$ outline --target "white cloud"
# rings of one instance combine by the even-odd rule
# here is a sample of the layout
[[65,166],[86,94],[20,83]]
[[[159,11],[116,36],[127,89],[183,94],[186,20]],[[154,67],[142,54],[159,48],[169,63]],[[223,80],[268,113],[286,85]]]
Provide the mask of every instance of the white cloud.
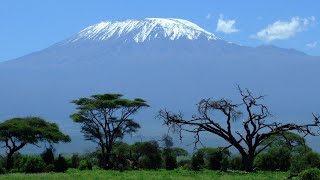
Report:
[[294,17],[289,21],[277,21],[258,32],[257,34],[252,37],[254,37],[261,40],[269,42],[271,41],[278,40],[282,40],[290,38],[294,36],[299,32],[307,30],[315,21],[316,20],[314,16],[307,18]]
[[220,17],[217,23],[217,26],[216,31],[218,32],[222,32],[227,34],[234,33],[239,31],[239,29],[236,29],[235,25],[236,21],[234,20],[225,20],[223,19],[223,15],[220,15]]
[[315,42],[309,43],[308,43],[305,45],[309,48],[315,48],[317,46],[318,42],[316,40]]
[[212,16],[211,15],[209,12],[206,17],[207,20],[210,20]]

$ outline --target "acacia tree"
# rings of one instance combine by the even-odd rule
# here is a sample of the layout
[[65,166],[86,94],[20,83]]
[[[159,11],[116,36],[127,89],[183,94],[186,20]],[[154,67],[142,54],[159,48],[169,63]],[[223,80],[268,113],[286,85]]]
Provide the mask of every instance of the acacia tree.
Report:
[[104,169],[108,169],[112,168],[112,164],[110,162],[110,158],[112,149],[117,140],[121,139],[124,135],[136,132],[140,125],[132,119],[130,117],[144,107],[148,107],[148,106],[145,100],[137,98],[133,100],[123,99],[121,94],[99,94],[97,95],[92,95],[91,98],[81,98],[71,102],[77,105],[78,112],[70,116],[74,121],[74,122],[82,124],[81,131],[84,135],[86,139],[98,144],[99,148],[101,149],[101,153],[100,164]]
[[70,137],[62,133],[57,125],[58,124],[48,122],[40,118],[36,117],[27,117],[23,118],[15,118],[7,120],[0,124],[0,141],[4,143],[2,147],[6,148],[7,157],[6,162],[6,169],[9,170],[12,168],[13,162],[13,155],[28,144],[37,146],[41,142],[46,142],[51,144],[55,143],[64,142],[70,142]]
[[[318,116],[314,115],[314,121],[307,124],[300,125],[293,123],[269,122],[267,120],[271,115],[266,105],[260,103],[266,96],[255,96],[247,89],[244,90],[238,87],[241,97],[241,102],[238,104],[226,99],[215,100],[207,99],[201,100],[198,105],[198,113],[189,119],[185,119],[181,113],[176,113],[166,110],[162,110],[159,112],[159,116],[169,128],[180,133],[180,137],[182,137],[181,133],[184,131],[194,133],[196,139],[195,144],[200,141],[200,132],[208,132],[216,135],[224,139],[231,145],[225,148],[234,147],[238,150],[242,157],[242,161],[247,172],[253,171],[253,164],[255,157],[272,144],[274,140],[264,143],[273,135],[282,136],[286,139],[286,132],[292,131],[296,131],[303,134],[304,136],[311,135],[318,135],[312,131],[314,127],[319,127],[320,124]],[[234,122],[242,117],[243,119],[242,123]],[[243,130],[239,130],[242,126]]]

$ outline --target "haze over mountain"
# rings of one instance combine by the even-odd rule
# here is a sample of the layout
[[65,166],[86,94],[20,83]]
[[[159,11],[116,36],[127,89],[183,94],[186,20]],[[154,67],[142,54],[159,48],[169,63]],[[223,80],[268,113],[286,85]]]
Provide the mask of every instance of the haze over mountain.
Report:
[[[136,116],[142,127],[140,131],[146,138],[159,137],[167,130],[156,117],[158,110],[164,108],[175,110],[180,110],[187,115],[194,113],[196,109],[195,104],[202,98],[229,98],[236,101],[240,99],[235,85],[250,89],[258,94],[268,94],[266,101],[274,115],[273,120],[301,122],[312,120],[311,112],[320,112],[320,86],[318,78],[320,63],[320,57],[314,57],[293,49],[284,49],[273,46],[247,47],[227,42],[189,21],[180,19],[148,18],[140,20],[130,20],[115,22],[102,22],[91,26],[81,31],[77,34],[45,49],[16,59],[0,63],[0,81],[1,85],[0,102],[0,116],[2,120],[17,116],[40,116],[49,120],[57,122],[65,133],[70,134],[73,139],[72,144],[61,146],[67,151],[81,150],[86,148],[86,143],[81,143],[82,135],[79,127],[75,125],[68,116],[74,112],[74,106],[69,102],[80,97],[84,97],[99,93],[122,93],[127,98],[139,97],[147,100],[151,107],[142,111]],[[213,136],[206,136],[205,141],[212,145],[221,145],[221,141]]]

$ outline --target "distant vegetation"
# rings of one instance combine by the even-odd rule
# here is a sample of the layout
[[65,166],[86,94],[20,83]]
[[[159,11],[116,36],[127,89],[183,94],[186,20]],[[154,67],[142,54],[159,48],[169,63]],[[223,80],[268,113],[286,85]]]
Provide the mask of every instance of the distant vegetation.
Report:
[[[75,153],[68,156],[55,153],[54,143],[69,142],[70,138],[59,130],[57,125],[36,117],[14,118],[0,123],[0,139],[2,146],[6,151],[5,155],[0,158],[0,174],[13,173],[4,177],[9,178],[21,178],[18,173],[68,172],[64,174],[55,174],[56,178],[72,178],[73,174],[78,176],[80,171],[103,174],[103,170],[114,170],[104,176],[120,179],[130,174],[138,179],[148,176],[158,178],[158,176],[174,179],[180,179],[187,175],[190,179],[207,178],[233,179],[235,175],[240,175],[247,179],[256,179],[264,175],[273,179],[282,179],[289,176],[296,176],[300,173],[300,177],[318,177],[320,165],[320,155],[307,146],[304,139],[301,135],[317,135],[313,129],[319,126],[319,117],[314,114],[314,120],[307,124],[283,124],[276,122],[268,122],[269,112],[267,107],[261,102],[265,96],[255,96],[248,90],[243,90],[239,87],[241,103],[234,103],[228,99],[213,100],[209,99],[200,101],[198,105],[198,114],[189,119],[185,119],[183,115],[174,113],[167,110],[161,110],[158,117],[172,130],[179,133],[186,131],[195,135],[195,144],[199,143],[201,132],[209,132],[221,137],[231,144],[227,147],[209,147],[197,149],[192,155],[185,150],[174,146],[172,139],[169,135],[164,135],[161,139],[130,144],[122,142],[123,136],[137,131],[141,127],[134,119],[134,114],[149,106],[145,100],[138,98],[131,100],[125,99],[119,94],[108,94],[94,95],[89,98],[82,98],[73,101],[78,111],[70,116],[75,123],[81,124],[81,131],[86,139],[97,144],[97,150],[82,154]],[[40,155],[23,155],[18,152],[28,144],[37,146],[41,141],[49,144]],[[232,126],[239,119],[243,119],[241,124],[242,130],[236,129]],[[25,176],[35,178],[48,178],[48,174]],[[240,154],[233,154],[227,149],[233,146],[238,150]],[[258,175],[251,176],[245,172],[259,171]],[[150,172],[144,170],[164,170],[172,171],[167,175],[166,171]],[[128,170],[141,170],[121,174],[117,173]],[[226,117],[223,125],[217,118]],[[278,173],[264,173],[260,171],[269,171]],[[290,173],[279,173],[279,171]],[[77,170],[67,170],[72,168]],[[112,177],[112,173],[117,175]]]

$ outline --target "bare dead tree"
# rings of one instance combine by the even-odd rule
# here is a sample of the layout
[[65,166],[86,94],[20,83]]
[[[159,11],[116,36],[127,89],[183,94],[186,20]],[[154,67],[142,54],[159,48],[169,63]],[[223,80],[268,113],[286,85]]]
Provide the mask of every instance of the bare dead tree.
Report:
[[[209,132],[222,138],[231,144],[227,148],[234,146],[241,155],[246,172],[254,171],[253,163],[256,156],[269,147],[273,142],[264,143],[270,136],[285,136],[287,132],[296,131],[304,136],[310,135],[315,136],[319,134],[314,131],[314,128],[319,127],[320,124],[318,115],[313,114],[314,118],[314,121],[307,124],[303,124],[299,125],[294,123],[267,122],[267,120],[271,115],[267,107],[260,102],[264,100],[265,96],[254,96],[250,90],[238,88],[241,98],[241,103],[237,104],[233,103],[231,100],[223,99],[218,100],[204,99],[199,102],[198,107],[198,113],[190,119],[184,119],[182,113],[175,113],[165,110],[161,110],[158,115],[171,130],[179,132],[182,138],[182,132],[189,132],[195,134],[195,144],[200,141],[200,132]],[[235,121],[241,118],[244,118],[240,127],[235,128]],[[217,116],[217,112],[222,113],[222,116]],[[239,132],[239,128],[243,128],[243,130]],[[226,118],[221,121],[221,117]]]

